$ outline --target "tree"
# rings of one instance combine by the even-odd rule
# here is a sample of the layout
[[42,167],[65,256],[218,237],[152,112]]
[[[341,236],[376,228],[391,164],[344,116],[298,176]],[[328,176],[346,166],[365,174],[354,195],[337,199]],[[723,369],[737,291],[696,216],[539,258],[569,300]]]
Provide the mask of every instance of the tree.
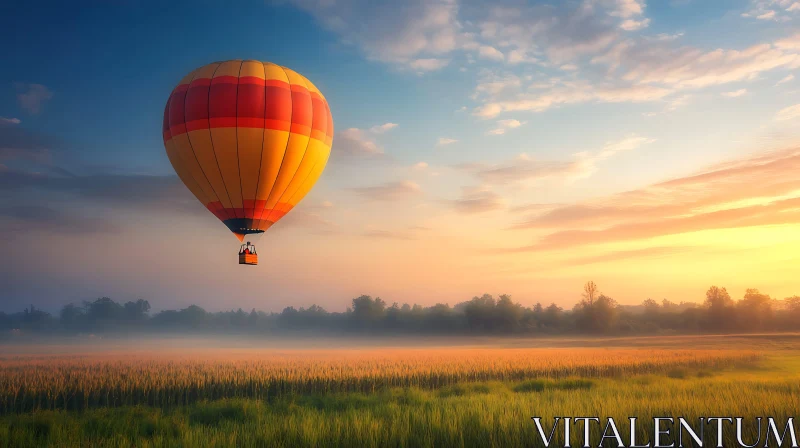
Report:
[[470,329],[475,330],[491,331],[494,327],[495,299],[489,294],[485,294],[480,297],[474,297],[463,306],[465,317],[468,325]]
[[130,301],[124,304],[124,313],[127,319],[131,321],[142,321],[147,318],[147,314],[150,310],[151,306],[147,300],[139,299],[136,302]]
[[589,306],[593,304],[597,294],[598,294],[598,290],[596,284],[592,281],[588,281],[584,286],[584,291],[583,295],[584,300],[588,302]]
[[732,329],[735,322],[735,311],[733,302],[729,294],[724,287],[720,288],[712,285],[706,293],[706,299],[704,304],[707,310],[706,327],[709,329],[719,331]]
[[518,331],[521,327],[521,321],[523,314],[523,308],[520,304],[514,303],[509,295],[503,294],[499,298],[495,306],[495,312],[496,326],[500,331],[507,332],[513,332]]
[[786,309],[785,316],[783,316],[784,326],[791,329],[796,329],[800,327],[800,296],[794,296],[784,299]]
[[552,328],[556,328],[560,327],[562,319],[563,309],[555,304],[556,303],[552,303],[544,310],[543,322],[545,326]]
[[84,306],[87,318],[94,326],[105,326],[112,325],[119,321],[124,314],[124,310],[122,306],[110,298],[106,297],[101,297],[92,302],[88,301],[84,302]]
[[659,305],[654,299],[649,298],[642,302],[642,306],[644,310],[645,315],[653,316],[658,314],[659,310]]
[[356,325],[362,328],[372,328],[377,326],[380,320],[384,318],[386,311],[386,303],[378,297],[373,300],[371,296],[363,295],[359,297],[352,299],[352,316]]
[[741,328],[748,330],[761,330],[765,328],[767,323],[772,317],[771,299],[768,295],[760,293],[757,289],[747,289],[742,300],[737,303],[737,309],[739,313]]
[[618,317],[616,300],[601,294],[600,296],[593,300],[588,297],[575,306],[574,311],[579,330],[592,333],[605,333],[609,332],[616,327]]
[[78,330],[84,322],[84,316],[85,318],[84,310],[80,307],[72,303],[70,303],[61,308],[59,315],[60,321],[63,327],[64,328],[70,330]]

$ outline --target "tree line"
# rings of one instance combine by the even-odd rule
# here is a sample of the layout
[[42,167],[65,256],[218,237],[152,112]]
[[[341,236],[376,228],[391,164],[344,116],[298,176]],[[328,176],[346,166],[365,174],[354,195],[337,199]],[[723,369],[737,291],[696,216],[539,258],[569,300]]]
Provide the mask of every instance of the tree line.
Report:
[[679,333],[717,333],[779,331],[800,331],[800,295],[777,300],[754,289],[747,289],[741,299],[734,300],[725,288],[714,286],[709,288],[702,303],[647,300],[636,306],[620,305],[612,298],[601,293],[594,282],[586,282],[581,299],[569,310],[552,303],[546,306],[540,303],[527,307],[513,301],[509,295],[494,296],[486,294],[452,306],[440,303],[432,306],[389,304],[380,298],[365,295],[352,299],[351,305],[343,312],[330,312],[315,304],[307,308],[286,307],[282,312],[245,311],[241,309],[221,312],[209,312],[196,305],[177,310],[167,310],[152,314],[150,302],[143,300],[120,303],[106,297],[77,304],[71,303],[64,306],[56,316],[32,305],[21,312],[8,314],[0,311],[0,331],[5,336],[32,333],[71,334],[102,334],[128,332],[168,332],[283,333],[296,334],[316,332],[350,334],[438,334],[445,335],[626,334]]

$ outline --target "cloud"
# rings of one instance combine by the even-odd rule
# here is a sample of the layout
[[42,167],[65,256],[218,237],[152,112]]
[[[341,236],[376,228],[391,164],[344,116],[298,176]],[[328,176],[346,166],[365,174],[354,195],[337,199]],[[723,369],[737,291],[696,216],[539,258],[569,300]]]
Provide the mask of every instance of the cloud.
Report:
[[419,171],[423,171],[427,169],[429,167],[428,163],[424,162],[419,162],[415,164],[414,164],[412,168],[415,170]]
[[620,140],[606,143],[602,149],[596,152],[581,152],[573,155],[573,161],[545,161],[537,160],[525,153],[518,155],[515,159],[499,164],[489,164],[477,163],[456,165],[459,169],[469,172],[484,184],[493,185],[502,185],[519,183],[527,184],[548,178],[561,178],[567,180],[574,180],[587,177],[596,171],[598,163],[611,157],[620,152],[634,150],[644,145],[652,143],[654,139],[633,135]]
[[377,125],[370,128],[370,132],[371,132],[375,134],[381,134],[393,129],[397,127],[398,125],[399,124],[388,122],[381,125]]
[[341,157],[378,157],[384,155],[384,151],[369,135],[366,131],[356,128],[349,128],[342,131],[337,132],[332,149],[332,154]]
[[790,74],[783,78],[775,84],[777,86],[785,83],[792,82],[790,81],[794,80],[794,75]]
[[339,160],[353,158],[379,158],[385,156],[384,150],[375,140],[375,136],[383,134],[397,127],[396,123],[388,122],[383,124],[373,126],[366,130],[358,128],[350,128],[337,132],[332,151],[332,156],[335,160]]
[[311,230],[314,234],[327,235],[341,233],[341,228],[333,222],[325,218],[319,213],[306,210],[302,208],[295,208],[271,228],[270,231],[280,231],[284,229],[288,230],[294,228],[303,228]]
[[507,119],[503,120],[498,120],[497,123],[498,127],[487,132],[490,135],[503,135],[507,130],[517,128],[521,126],[527,122],[512,119]]
[[646,258],[662,257],[689,252],[698,248],[689,246],[657,246],[639,249],[620,251],[615,251],[599,255],[572,259],[567,262],[570,265],[583,265],[599,263],[606,263],[614,261],[633,259]]
[[644,188],[594,200],[590,203],[577,203],[544,210],[532,210],[535,215],[513,227],[519,229],[553,229],[534,244],[508,250],[515,251],[536,251],[621,241],[636,240],[703,230],[790,223],[796,223],[800,218],[800,179],[795,175],[800,167],[800,150],[794,148],[785,150],[757,153],[744,158],[713,166],[699,173],[655,184]]
[[739,89],[734,91],[724,92],[721,95],[725,97],[732,98],[734,98],[742,96],[747,94],[747,89],[742,88],[744,89]]
[[675,90],[700,88],[751,79],[758,74],[778,68],[794,68],[800,66],[800,55],[791,46],[795,46],[795,38],[778,40],[772,44],[760,44],[751,46],[742,50],[729,50],[721,49],[706,51],[688,46],[674,47],[668,43],[662,42],[628,40],[618,43],[609,51],[603,55],[593,58],[593,63],[608,66],[611,73],[618,73],[622,80],[636,84],[659,85]]
[[408,63],[409,67],[419,72],[437,71],[445,67],[449,64],[450,60],[448,59],[426,58],[422,58],[413,60]]
[[375,186],[352,188],[351,190],[363,198],[375,201],[396,201],[406,199],[421,194],[423,189],[417,184],[408,180],[391,182]]
[[20,124],[21,120],[17,118],[13,118],[0,117],[0,125],[13,125]]
[[757,16],[756,17],[757,19],[764,20],[769,20],[774,19],[776,14],[774,10],[771,10]]
[[32,161],[44,164],[49,163],[53,155],[53,148],[59,148],[59,142],[49,136],[38,133],[34,133],[21,127],[17,126],[14,120],[19,121],[18,119],[10,119],[9,122],[0,121],[0,161],[21,160]]
[[685,216],[645,221],[635,221],[597,230],[589,230],[579,229],[559,231],[546,235],[536,244],[521,250],[543,250],[611,242],[652,238],[665,235],[676,234],[705,230],[795,223],[800,219],[800,198],[789,199],[772,204],[737,208]]
[[505,57],[502,52],[491,46],[484,45],[479,47],[479,56],[485,59],[493,60],[498,61],[504,61]]
[[793,15],[788,13],[792,13],[800,9],[800,2],[789,0],[752,0],[752,9],[747,12],[741,14],[742,17],[749,18],[754,18],[758,20],[766,20],[784,22],[791,20]]
[[358,47],[370,59],[421,72],[441,69],[449,63],[449,59],[441,57],[466,44],[470,40],[458,20],[458,3],[454,0],[409,0],[401,3],[364,0],[292,0],[293,4],[309,13],[326,28],[339,35],[343,43]]
[[0,200],[3,204],[0,219],[3,231],[21,231],[36,230],[72,233],[84,233],[114,231],[125,225],[124,221],[116,222],[114,211],[136,211],[140,213],[161,213],[203,216],[210,216],[204,206],[198,202],[176,176],[162,176],[127,174],[74,174],[60,167],[49,165],[32,169],[18,169],[0,165]]
[[17,91],[17,100],[20,106],[29,113],[34,115],[40,113],[42,107],[44,103],[52,98],[54,94],[45,86],[40,84],[16,83],[14,85]]
[[450,138],[440,137],[437,141],[436,145],[439,146],[443,146],[452,144],[458,142],[458,140]]
[[648,102],[662,99],[671,94],[672,90],[655,86],[641,85],[620,87],[609,84],[593,85],[584,81],[560,81],[554,88],[542,93],[524,93],[511,100],[488,102],[474,109],[473,115],[483,118],[493,118],[504,112],[518,112],[523,111],[542,112],[556,106],[589,102],[594,101],[613,103],[624,102]]
[[620,28],[627,31],[636,31],[648,27],[650,22],[650,19],[639,20],[627,19],[620,24]]
[[611,15],[618,16],[624,18],[628,18],[636,16],[643,14],[645,7],[645,2],[642,0],[616,0],[616,10],[610,13]]
[[677,40],[685,34],[682,32],[678,32],[676,33],[661,33],[651,37],[645,37],[645,39],[650,39],[663,42],[672,41]]
[[483,97],[490,98],[494,98],[501,93],[511,91],[518,91],[522,85],[522,81],[517,75],[508,73],[501,74],[488,70],[482,70],[480,73],[480,80],[476,86],[473,93],[472,98],[477,99]]
[[3,234],[30,234],[37,231],[52,233],[83,234],[110,233],[119,229],[116,225],[100,217],[71,213],[65,210],[41,205],[13,205],[0,207],[0,228]]
[[366,237],[373,238],[383,239],[398,240],[413,240],[417,239],[416,236],[409,232],[402,231],[386,230],[366,230],[362,235]]
[[194,198],[176,176],[168,176],[120,174],[77,175],[61,170],[52,170],[45,172],[5,168],[0,171],[0,192],[19,191],[30,193],[37,191],[55,195],[67,195],[73,198],[90,200],[95,204],[100,204],[127,207],[144,207],[154,209],[187,211],[191,212],[204,211],[204,207]]
[[608,19],[607,11],[618,11],[618,5],[605,5],[609,2],[590,2],[574,3],[560,2],[554,6],[542,4],[528,4],[520,3],[513,6],[501,5],[490,7],[485,19],[479,21],[480,38],[495,46],[503,45],[509,49],[509,62],[518,63],[536,59],[536,55],[541,55],[553,63],[559,65],[575,60],[583,55],[596,53],[611,44],[616,39],[617,27]]
[[506,208],[506,201],[499,195],[493,192],[487,187],[482,186],[478,187],[463,187],[460,199],[446,201],[456,212],[467,214],[476,214],[499,210]]
[[780,110],[776,113],[775,118],[776,120],[781,121],[791,120],[800,117],[800,104],[787,107]]

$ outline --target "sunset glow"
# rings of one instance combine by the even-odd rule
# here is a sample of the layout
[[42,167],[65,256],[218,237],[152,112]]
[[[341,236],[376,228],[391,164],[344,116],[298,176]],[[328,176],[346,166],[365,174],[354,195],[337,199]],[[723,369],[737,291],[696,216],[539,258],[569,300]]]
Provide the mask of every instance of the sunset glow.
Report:
[[[204,3],[202,13],[168,5],[155,15],[134,2],[31,13],[26,24],[0,13],[0,36],[6,44],[0,90],[0,310],[17,310],[32,303],[47,309],[100,296],[147,299],[157,308],[199,305],[211,311],[239,307],[278,311],[289,305],[343,310],[352,298],[366,293],[391,303],[454,304],[484,293],[507,294],[526,306],[538,302],[573,306],[588,279],[621,304],[637,304],[648,298],[702,302],[710,285],[724,286],[737,299],[750,287],[779,299],[800,293],[800,87],[794,73],[800,65],[800,4],[789,1],[605,1],[485,3],[453,0],[388,2],[294,0],[286,2],[245,2],[236,7]],[[185,74],[212,61],[240,58],[269,61],[298,70],[323,91],[336,125],[329,161],[313,191],[259,239],[259,266],[244,268],[235,263],[239,242],[176,178],[162,143],[163,105]],[[118,30],[102,17],[124,17],[137,25]],[[163,18],[182,14],[177,23]]]

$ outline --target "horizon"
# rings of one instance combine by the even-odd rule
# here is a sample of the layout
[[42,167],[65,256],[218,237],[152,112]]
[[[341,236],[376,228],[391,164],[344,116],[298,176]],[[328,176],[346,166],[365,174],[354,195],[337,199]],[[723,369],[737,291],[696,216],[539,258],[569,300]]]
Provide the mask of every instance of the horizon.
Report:
[[[0,73],[0,309],[15,312],[31,304],[55,312],[63,305],[106,296],[122,302],[141,298],[174,310],[194,304],[213,312],[235,307],[273,311],[316,304],[332,312],[365,292],[391,302],[429,305],[466,302],[477,293],[506,294],[526,306],[555,303],[565,309],[580,300],[580,286],[590,278],[621,305],[638,305],[647,298],[702,304],[709,285],[725,286],[736,300],[750,287],[779,300],[800,293],[796,272],[800,255],[800,87],[794,73],[800,65],[800,3],[783,0],[692,1],[590,0],[557,3],[503,1],[492,5],[476,0],[416,0],[402,5],[314,0],[249,1],[234,5],[139,2],[77,6],[51,2],[1,6],[0,29],[7,69]],[[161,131],[165,101],[184,75],[212,61],[240,58],[267,61],[291,68],[311,80],[327,98],[335,125],[331,159],[312,193],[258,240],[259,266],[236,265],[237,240],[177,179],[165,152]]]

